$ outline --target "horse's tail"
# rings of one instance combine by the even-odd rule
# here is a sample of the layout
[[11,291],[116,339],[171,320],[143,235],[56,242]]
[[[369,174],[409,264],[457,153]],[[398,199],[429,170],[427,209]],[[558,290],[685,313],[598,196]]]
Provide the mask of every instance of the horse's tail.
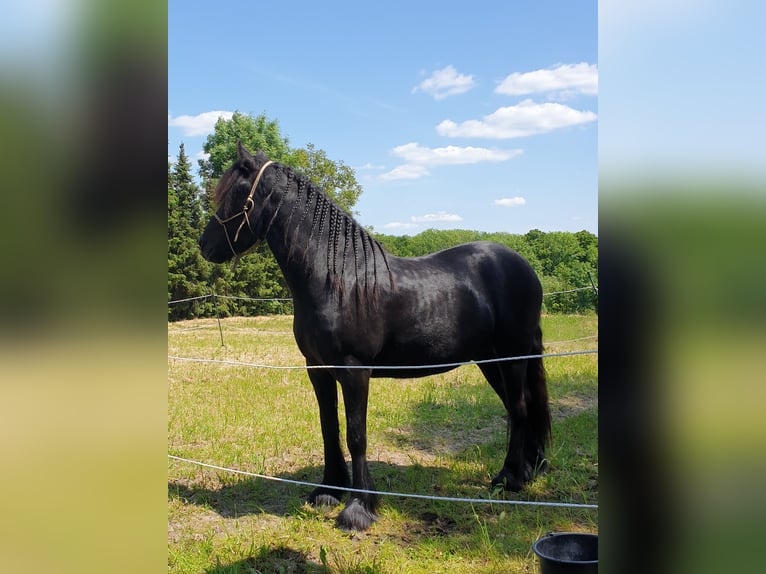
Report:
[[[551,418],[548,397],[546,375],[542,357],[532,358],[527,360],[526,387],[526,400],[528,429],[537,447],[537,453],[527,453],[537,456],[544,456],[545,448],[551,441]],[[534,338],[531,353],[533,355],[543,355],[542,332],[538,322]]]

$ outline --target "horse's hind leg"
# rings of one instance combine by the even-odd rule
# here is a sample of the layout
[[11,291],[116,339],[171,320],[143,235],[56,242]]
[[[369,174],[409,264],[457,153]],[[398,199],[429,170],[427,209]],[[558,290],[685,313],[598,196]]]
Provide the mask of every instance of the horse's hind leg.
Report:
[[490,385],[497,394],[508,411],[505,388],[502,375],[501,375],[498,364],[494,363],[484,363],[479,365],[480,369]]
[[[329,372],[322,370],[308,370],[309,377],[312,383],[319,406],[321,427],[323,437],[325,466],[322,485],[347,487],[351,484],[348,471],[340,444],[340,435],[338,415],[338,407],[337,384],[334,378]],[[338,505],[346,492],[324,487],[317,487],[310,495],[308,501],[314,505]]]
[[525,455],[525,448],[527,428],[527,410],[526,395],[524,391],[527,366],[525,361],[514,361],[505,363],[490,363],[481,365],[481,369],[486,378],[503,402],[508,415],[508,433],[507,452],[502,469],[492,480],[492,486],[501,485],[507,490],[518,492],[531,479],[533,470],[527,462]]
[[[528,430],[526,434],[525,453],[526,460],[533,470],[533,474],[547,471],[548,463],[545,454],[545,449],[550,440],[551,430],[551,419],[548,399],[546,375],[541,357],[527,360],[527,371],[525,383],[525,391],[528,425]],[[538,340],[533,351],[534,354],[542,354],[541,335],[538,329]]]

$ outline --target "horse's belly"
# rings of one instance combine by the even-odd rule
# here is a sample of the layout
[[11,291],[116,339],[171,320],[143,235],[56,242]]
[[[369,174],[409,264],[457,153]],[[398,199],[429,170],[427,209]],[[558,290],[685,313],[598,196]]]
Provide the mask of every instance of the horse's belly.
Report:
[[372,370],[371,376],[375,378],[417,378],[447,372],[457,367],[454,366],[449,366],[445,367],[411,368],[378,368]]
[[492,353],[487,344],[483,344],[476,339],[472,340],[455,336],[442,338],[430,336],[420,337],[414,340],[408,340],[389,342],[375,359],[374,365],[386,367],[372,371],[373,377],[410,378],[420,377],[445,372],[473,359],[482,358]]

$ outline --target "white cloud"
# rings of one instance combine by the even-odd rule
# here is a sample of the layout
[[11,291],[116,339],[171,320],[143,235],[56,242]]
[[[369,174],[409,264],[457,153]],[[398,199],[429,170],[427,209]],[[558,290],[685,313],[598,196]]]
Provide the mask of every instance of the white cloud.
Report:
[[581,63],[560,65],[556,68],[536,70],[531,72],[510,74],[495,89],[496,93],[508,95],[523,95],[527,94],[560,91],[565,94],[573,92],[589,95],[596,95],[598,91],[598,72],[596,64]]
[[409,229],[418,227],[418,225],[414,223],[394,222],[390,222],[381,226],[386,229]]
[[484,162],[500,162],[510,160],[524,153],[522,149],[503,150],[469,146],[465,147],[451,146],[436,148],[421,147],[416,141],[393,148],[392,153],[407,162],[380,176],[381,180],[388,181],[402,179],[415,179],[430,175],[429,167],[445,165],[463,165]]
[[410,222],[404,222],[396,221],[384,224],[381,228],[388,229],[410,229],[423,227],[423,224],[430,224],[444,222],[456,222],[463,221],[463,219],[460,215],[448,213],[445,211],[440,211],[435,213],[431,213],[419,216],[410,216]]
[[403,164],[386,173],[379,175],[380,179],[384,181],[388,181],[406,179],[417,179],[431,174],[425,166],[417,164]]
[[423,91],[432,95],[435,99],[440,100],[453,95],[464,93],[473,88],[475,84],[472,75],[459,74],[453,65],[449,65],[442,69],[434,71],[430,76],[425,79],[417,86],[412,89],[412,93],[419,91]]
[[385,165],[375,165],[369,162],[368,162],[364,164],[364,165],[356,167],[354,169],[359,171],[366,170],[380,170],[385,169]]
[[485,116],[480,120],[469,120],[459,124],[450,120],[445,120],[436,127],[437,133],[444,136],[457,137],[478,137],[496,139],[506,139],[526,136],[548,132],[565,127],[583,124],[596,120],[597,115],[589,111],[580,111],[558,103],[536,103],[528,99],[516,105],[500,108],[491,114]]
[[523,153],[521,149],[507,150],[502,150],[468,146],[467,147],[449,146],[438,148],[429,148],[420,146],[416,141],[393,148],[392,153],[411,163],[433,166],[438,165],[455,165],[470,164],[488,161],[493,162],[506,161]]
[[514,197],[510,198],[502,198],[494,200],[494,204],[505,207],[517,207],[522,206],[526,204],[525,198],[521,197]]
[[168,113],[168,126],[180,128],[183,130],[183,135],[191,137],[205,135],[213,132],[216,123],[221,116],[226,120],[230,120],[234,112],[215,110],[201,113],[195,116],[185,115],[174,117]]
[[445,222],[450,222],[463,221],[462,217],[456,214],[450,214],[444,211],[438,211],[440,212],[418,216],[412,216],[411,221],[418,223]]

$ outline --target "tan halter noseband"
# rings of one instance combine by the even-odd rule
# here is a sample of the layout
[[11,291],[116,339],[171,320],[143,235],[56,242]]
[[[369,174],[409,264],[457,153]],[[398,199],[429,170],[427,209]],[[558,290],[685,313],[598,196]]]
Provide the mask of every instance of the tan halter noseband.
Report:
[[[242,253],[237,253],[233,244],[237,242],[240,233],[246,222],[252,233],[253,230],[250,223],[248,214],[250,210],[254,205],[253,197],[257,186],[262,175],[266,167],[274,162],[268,161],[262,165],[258,172],[243,206],[242,211],[226,219],[221,219],[217,213],[213,213],[215,218],[223,228],[227,241],[232,252],[235,257],[234,266]],[[229,237],[228,229],[225,224],[241,216],[243,219],[236,232],[232,241]]]

